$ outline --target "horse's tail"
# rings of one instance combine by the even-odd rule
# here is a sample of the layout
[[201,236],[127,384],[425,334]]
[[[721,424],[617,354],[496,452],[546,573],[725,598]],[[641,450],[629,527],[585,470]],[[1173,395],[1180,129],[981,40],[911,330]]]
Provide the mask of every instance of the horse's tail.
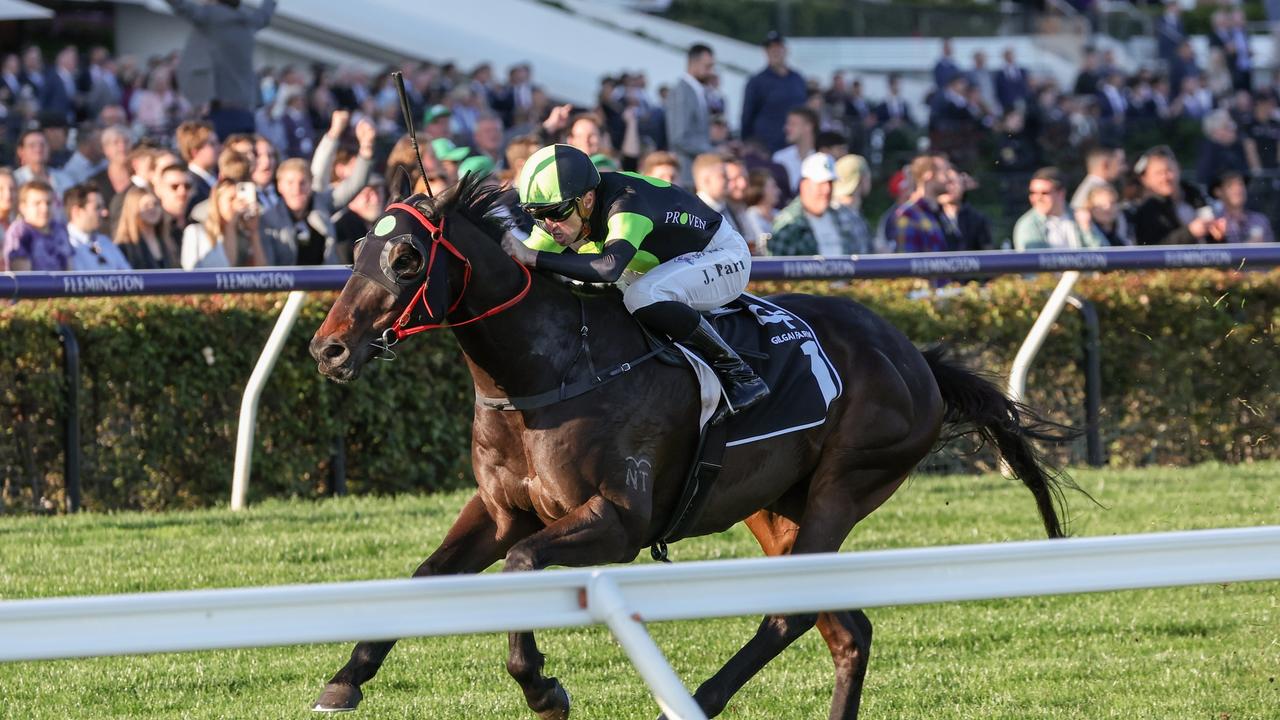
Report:
[[952,359],[943,347],[935,347],[922,352],[937,381],[945,407],[944,423],[956,429],[947,439],[975,432],[986,442],[995,446],[1004,462],[1032,493],[1049,537],[1064,537],[1063,524],[1059,519],[1059,508],[1067,516],[1063,488],[1079,489],[1063,471],[1053,467],[1036,449],[1030,441],[1058,442],[1069,441],[1080,435],[1079,431],[1047,420],[1023,404],[1010,400],[990,379],[963,367]]

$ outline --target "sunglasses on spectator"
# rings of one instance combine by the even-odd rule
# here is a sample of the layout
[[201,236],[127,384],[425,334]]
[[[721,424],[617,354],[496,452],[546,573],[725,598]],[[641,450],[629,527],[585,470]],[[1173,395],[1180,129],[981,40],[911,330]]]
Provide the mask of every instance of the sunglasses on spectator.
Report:
[[577,199],[570,199],[554,205],[546,206],[530,207],[526,206],[526,210],[535,221],[544,221],[561,222],[565,220],[576,210]]

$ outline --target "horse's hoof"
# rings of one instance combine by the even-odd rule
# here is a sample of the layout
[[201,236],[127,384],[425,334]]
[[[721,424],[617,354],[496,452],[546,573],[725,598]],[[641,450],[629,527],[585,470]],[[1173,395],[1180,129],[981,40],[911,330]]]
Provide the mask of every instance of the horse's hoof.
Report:
[[362,694],[359,688],[353,685],[334,683],[329,683],[313,706],[312,711],[329,713],[355,711],[362,699]]
[[557,681],[551,695],[551,700],[552,706],[536,713],[540,720],[568,720],[570,715],[571,699],[568,693],[561,684]]

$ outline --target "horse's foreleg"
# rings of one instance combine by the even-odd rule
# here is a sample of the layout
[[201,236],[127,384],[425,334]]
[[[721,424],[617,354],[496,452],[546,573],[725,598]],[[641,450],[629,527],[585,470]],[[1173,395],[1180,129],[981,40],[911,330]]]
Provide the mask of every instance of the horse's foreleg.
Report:
[[[535,530],[537,526],[532,522],[515,519],[501,524],[492,517],[478,496],[474,495],[464,507],[440,546],[413,572],[413,577],[479,572],[495,562],[517,541]],[[396,641],[384,640],[357,643],[347,664],[334,675],[313,707],[315,711],[331,712],[355,709],[363,697],[359,687],[375,675]]]
[[[600,496],[596,496],[569,514],[512,547],[507,555],[504,571],[537,570],[551,565],[584,566],[624,561],[633,558],[638,545],[631,540],[615,506]],[[510,633],[507,669],[522,689],[529,707],[543,720],[563,720],[569,716],[570,706],[569,696],[557,679],[543,676],[544,655],[538,650],[533,632]]]

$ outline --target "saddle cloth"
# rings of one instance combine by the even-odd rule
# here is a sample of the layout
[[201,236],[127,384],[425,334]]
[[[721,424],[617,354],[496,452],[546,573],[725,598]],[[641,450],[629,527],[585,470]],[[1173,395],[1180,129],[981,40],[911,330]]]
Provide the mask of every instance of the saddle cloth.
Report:
[[[769,386],[771,394],[759,404],[729,418],[727,446],[741,445],[816,426],[824,422],[829,405],[843,393],[842,382],[812,329],[803,319],[766,299],[745,293],[739,298],[711,314],[715,328]],[[691,365],[699,381],[701,404],[699,427],[704,428],[722,400],[723,389],[717,375],[698,354],[678,345]]]

